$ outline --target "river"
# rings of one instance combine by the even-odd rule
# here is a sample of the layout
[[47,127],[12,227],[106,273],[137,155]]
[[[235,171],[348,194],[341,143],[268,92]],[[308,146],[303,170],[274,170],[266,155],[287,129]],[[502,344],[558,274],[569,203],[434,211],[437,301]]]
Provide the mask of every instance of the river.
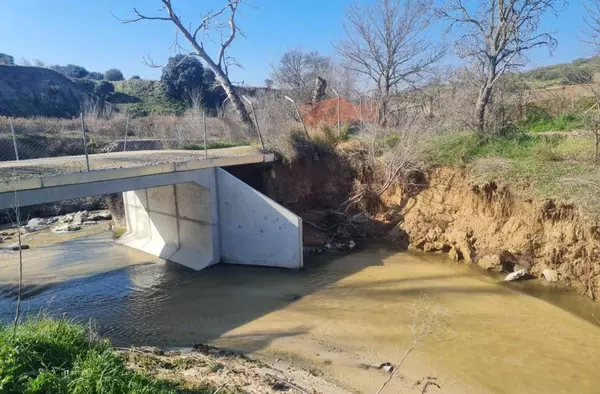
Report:
[[[428,376],[435,376],[444,393],[595,393],[600,391],[600,326],[593,315],[600,317],[600,306],[572,292],[539,280],[510,284],[498,283],[500,279],[463,264],[455,263],[441,256],[400,253],[388,247],[372,246],[351,254],[310,257],[300,272],[269,268],[217,265],[200,272],[195,272],[114,243],[109,233],[90,230],[90,234],[58,243],[40,244],[24,253],[24,310],[28,313],[63,314],[85,321],[92,320],[101,334],[109,336],[117,345],[150,345],[162,347],[187,347],[200,342],[241,350],[277,364],[280,359],[297,363],[353,392],[374,393],[386,377],[383,372],[361,366],[399,361],[409,339],[411,319],[407,311],[423,292],[448,311],[449,325],[440,335],[428,338],[423,345],[410,354],[388,392],[411,392],[410,387],[415,380]],[[0,254],[0,320],[10,322],[14,311],[18,266],[15,253]]]

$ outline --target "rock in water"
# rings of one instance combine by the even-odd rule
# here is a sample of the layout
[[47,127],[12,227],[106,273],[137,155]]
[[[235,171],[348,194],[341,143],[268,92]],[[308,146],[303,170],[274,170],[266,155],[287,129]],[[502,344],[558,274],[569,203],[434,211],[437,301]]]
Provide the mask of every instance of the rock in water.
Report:
[[29,233],[33,232],[37,232],[49,227],[48,221],[46,219],[40,218],[34,218],[30,220],[29,220],[26,226],[24,226],[25,231]]
[[74,213],[71,213],[67,214],[61,218],[60,218],[59,222],[62,223],[69,223],[73,222],[75,214]]
[[547,269],[543,271],[543,275],[545,279],[549,282],[557,282],[558,280],[558,272],[555,270],[549,269]]
[[459,261],[462,257],[456,247],[452,247],[448,253],[449,258],[456,261]]
[[89,221],[96,221],[111,220],[112,218],[110,211],[103,211],[89,215],[90,216],[86,219]]
[[13,251],[26,250],[30,248],[29,245],[23,244],[22,243],[20,247],[18,243],[14,243],[1,249]]
[[75,214],[73,220],[73,224],[80,225],[85,221],[87,220],[88,216],[89,216],[87,211],[80,211],[76,213]]
[[486,255],[480,259],[477,263],[480,267],[487,271],[499,272],[503,272],[503,267],[502,262],[500,256],[496,255]]
[[526,269],[521,269],[523,270],[516,271],[512,273],[508,274],[504,280],[506,282],[514,281],[519,280],[523,278],[528,275],[528,270]]
[[80,225],[72,224],[63,224],[65,225],[60,225],[53,228],[52,231],[54,233],[61,233],[72,232],[76,231],[81,230],[81,226]]

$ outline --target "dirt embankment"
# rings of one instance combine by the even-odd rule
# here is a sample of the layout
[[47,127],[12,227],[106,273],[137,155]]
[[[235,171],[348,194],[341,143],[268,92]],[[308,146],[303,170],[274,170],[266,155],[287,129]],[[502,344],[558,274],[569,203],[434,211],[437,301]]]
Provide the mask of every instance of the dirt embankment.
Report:
[[[431,170],[428,175],[428,186],[414,197],[409,198],[401,213],[402,217],[398,227],[408,233],[411,246],[431,252],[446,251],[454,258],[480,264],[484,269],[511,272],[520,268],[527,268],[532,275],[541,276],[544,270],[549,269],[557,271],[562,282],[572,285],[593,299],[600,297],[600,228],[586,220],[575,206],[547,201],[538,201],[520,198],[513,193],[510,186],[500,187],[494,183],[478,186],[470,185],[464,170],[444,168]],[[403,194],[399,187],[385,198],[387,204],[393,205]]]
[[[600,297],[600,227],[588,221],[575,206],[548,201],[539,201],[522,198],[510,185],[501,187],[494,183],[477,186],[470,184],[465,169],[439,168],[429,170],[420,181],[425,184],[416,191],[413,185],[408,193],[399,185],[390,189],[375,202],[370,201],[340,220],[336,211],[351,194],[358,180],[375,179],[365,168],[359,157],[343,155],[321,155],[319,161],[305,159],[290,165],[277,165],[271,175],[277,182],[267,182],[270,195],[305,219],[305,243],[313,244],[329,242],[341,233],[353,236],[385,237],[396,241],[402,245],[435,253],[448,253],[452,259],[478,264],[488,270],[508,273],[527,268],[530,275],[541,276],[545,269],[556,271],[559,281],[572,286],[593,299]],[[361,220],[350,220],[346,217],[361,217]]]

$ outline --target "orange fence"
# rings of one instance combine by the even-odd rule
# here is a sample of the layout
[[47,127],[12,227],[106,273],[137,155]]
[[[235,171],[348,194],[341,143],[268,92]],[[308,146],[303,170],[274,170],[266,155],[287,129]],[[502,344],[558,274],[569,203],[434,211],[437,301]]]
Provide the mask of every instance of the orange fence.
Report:
[[378,117],[378,107],[376,103],[371,102],[356,104],[344,99],[331,98],[314,104],[304,104],[299,107],[306,124],[310,126],[324,125],[333,126],[337,124],[338,120],[338,104],[339,106],[339,121],[343,124],[361,122],[370,122],[377,121]]

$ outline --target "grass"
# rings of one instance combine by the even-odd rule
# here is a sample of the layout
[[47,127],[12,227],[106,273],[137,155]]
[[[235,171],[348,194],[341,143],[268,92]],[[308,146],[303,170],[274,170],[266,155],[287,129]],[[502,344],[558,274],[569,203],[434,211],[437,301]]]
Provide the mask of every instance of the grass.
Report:
[[584,122],[579,116],[567,114],[563,114],[553,117],[546,116],[535,119],[529,119],[520,125],[529,131],[534,133],[554,131],[570,131],[583,128],[584,126]]
[[113,229],[113,239],[118,239],[122,237],[127,231],[127,228],[125,227],[118,227]]
[[473,183],[481,184],[493,180],[497,182],[513,185],[516,192],[524,193],[527,197],[548,198],[575,203],[594,218],[600,218],[600,168],[593,163],[593,155],[594,145],[592,137],[547,136],[522,133],[515,133],[510,135],[480,138],[473,132],[437,135],[427,142],[427,153],[429,161],[435,165],[463,166],[468,169]]
[[[251,145],[246,141],[216,141],[208,143],[208,149],[230,148],[233,147],[246,146]],[[183,149],[188,150],[205,150],[204,144],[191,144],[183,146]]]
[[198,391],[182,390],[174,383],[157,380],[148,375],[129,369],[123,357],[117,353],[108,341],[99,339],[84,326],[62,319],[38,318],[19,325],[13,334],[13,326],[0,326],[0,392],[8,394],[17,393],[51,393],[60,394],[64,393],[81,394],[109,393],[120,394],[132,393],[141,394],[210,393],[214,392],[215,388],[205,388]]

